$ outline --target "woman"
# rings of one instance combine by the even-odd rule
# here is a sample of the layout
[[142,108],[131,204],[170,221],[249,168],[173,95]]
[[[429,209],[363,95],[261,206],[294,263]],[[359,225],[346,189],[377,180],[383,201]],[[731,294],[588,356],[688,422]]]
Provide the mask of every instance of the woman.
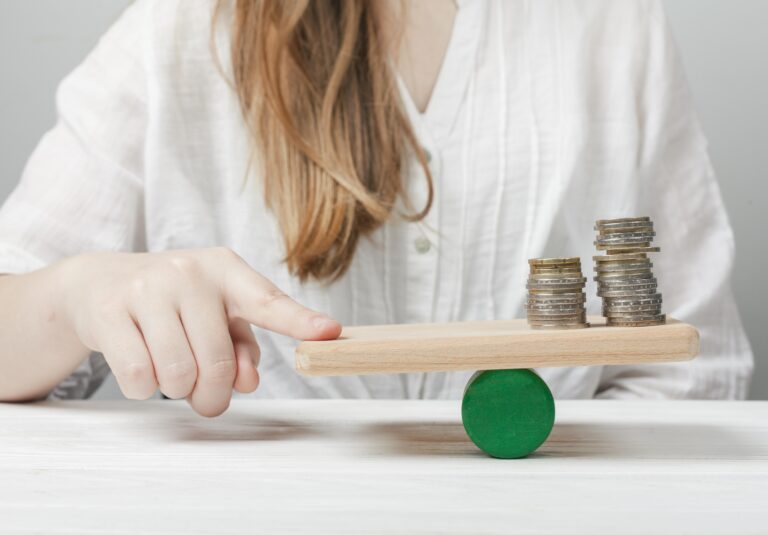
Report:
[[[702,333],[702,357],[682,365],[596,367],[540,370],[557,397],[744,398],[753,362],[729,288],[734,241],[685,82],[658,0],[590,0],[519,2],[475,0],[399,2],[246,0],[181,2],[140,0],[125,13],[85,62],[63,82],[58,93],[59,123],[39,144],[19,185],[0,212],[0,274],[0,366],[0,399],[86,397],[98,386],[110,365],[125,396],[143,400],[159,390],[170,398],[186,398],[201,415],[221,414],[233,392],[263,397],[459,397],[468,373],[306,379],[293,372],[294,339],[327,339],[339,335],[340,325],[492,319],[522,316],[527,258],[547,255],[591,257],[595,219],[641,214],[654,218],[662,251],[656,263],[667,313],[694,323]],[[594,313],[598,304],[592,290],[588,306]]]

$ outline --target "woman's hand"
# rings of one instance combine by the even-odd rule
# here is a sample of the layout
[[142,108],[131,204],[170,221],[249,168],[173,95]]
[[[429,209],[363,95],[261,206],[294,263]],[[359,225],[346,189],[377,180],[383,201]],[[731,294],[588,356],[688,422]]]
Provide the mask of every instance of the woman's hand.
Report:
[[124,395],[132,399],[147,399],[158,389],[172,399],[186,398],[195,411],[205,416],[218,416],[229,406],[233,388],[241,392],[253,392],[259,384],[258,366],[260,351],[249,324],[303,340],[334,339],[340,335],[341,325],[324,315],[301,306],[248,266],[244,260],[227,248],[139,254],[119,253],[96,253],[77,256],[64,261],[61,266],[62,307],[64,316],[82,343],[89,349],[103,353]]

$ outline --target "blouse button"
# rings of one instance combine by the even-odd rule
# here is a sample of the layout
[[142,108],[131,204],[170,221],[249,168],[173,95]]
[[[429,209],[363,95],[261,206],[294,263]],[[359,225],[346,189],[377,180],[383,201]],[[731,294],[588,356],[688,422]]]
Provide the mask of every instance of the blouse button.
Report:
[[415,239],[414,244],[415,250],[420,254],[424,254],[428,252],[431,248],[430,242],[427,238],[422,236]]
[[423,153],[424,153],[424,157],[428,165],[430,162],[431,164],[432,156],[429,150],[424,147],[422,147]]

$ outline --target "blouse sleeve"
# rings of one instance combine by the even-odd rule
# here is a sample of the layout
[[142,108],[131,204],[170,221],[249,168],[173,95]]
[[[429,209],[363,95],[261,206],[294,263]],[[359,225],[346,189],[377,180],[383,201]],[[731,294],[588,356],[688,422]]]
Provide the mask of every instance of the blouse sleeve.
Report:
[[596,395],[601,398],[648,397],[667,398],[745,398],[752,370],[753,357],[741,323],[730,284],[730,279],[734,260],[734,239],[715,176],[707,152],[707,143],[697,120],[681,63],[659,2],[654,0],[650,3],[645,72],[641,80],[638,103],[642,122],[639,152],[640,170],[639,205],[653,217],[662,253],[654,255],[654,271],[657,275],[666,313],[696,326],[701,334],[701,355],[691,362],[648,366],[606,366]]
[[[143,17],[147,2],[137,2],[131,6],[106,34],[85,61],[63,80],[57,91],[57,125],[43,137],[27,164],[20,182],[0,210],[0,273],[16,274],[35,270],[63,258],[87,251],[135,251],[144,249],[143,214],[143,143],[146,124],[146,86],[143,61],[145,46]],[[57,397],[80,397],[90,393],[107,372],[97,355],[93,355],[53,394]]]

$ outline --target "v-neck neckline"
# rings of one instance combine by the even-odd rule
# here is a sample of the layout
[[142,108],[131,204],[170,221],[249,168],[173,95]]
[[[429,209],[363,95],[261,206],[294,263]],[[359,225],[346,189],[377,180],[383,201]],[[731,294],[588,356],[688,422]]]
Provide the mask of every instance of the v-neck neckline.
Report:
[[435,137],[444,137],[450,132],[464,97],[470,79],[473,75],[475,58],[481,31],[480,25],[482,21],[482,5],[487,0],[456,0],[457,8],[448,45],[432,91],[424,112],[419,110],[405,82],[398,69],[394,70],[403,103],[411,119],[428,128]]

